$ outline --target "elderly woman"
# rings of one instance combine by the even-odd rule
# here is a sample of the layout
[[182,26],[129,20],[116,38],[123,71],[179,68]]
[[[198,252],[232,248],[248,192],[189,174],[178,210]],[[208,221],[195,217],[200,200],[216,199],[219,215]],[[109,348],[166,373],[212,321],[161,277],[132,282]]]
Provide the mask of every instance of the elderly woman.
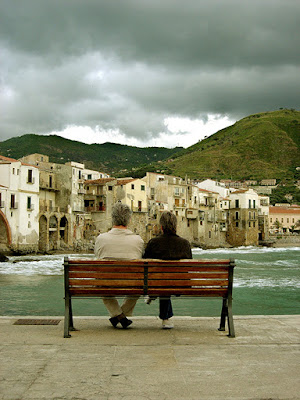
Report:
[[[145,251],[144,258],[168,260],[191,259],[192,255],[190,243],[186,239],[182,238],[176,234],[177,226],[177,220],[175,215],[168,211],[166,211],[161,214],[160,223],[163,234],[150,240],[147,245]],[[170,329],[174,327],[173,323],[170,319],[173,315],[172,305],[170,298],[160,298],[160,310],[159,317],[162,321],[162,329]],[[149,304],[151,300],[147,302]]]
[[[96,240],[95,247],[95,255],[100,259],[138,259],[142,258],[144,247],[144,243],[141,237],[135,234],[127,228],[131,218],[131,209],[126,205],[119,202],[114,205],[112,212],[112,218],[113,228],[108,232],[99,235]],[[137,297],[125,297],[121,306],[116,298],[112,297],[106,298],[104,296],[103,301],[111,317],[109,320],[115,329],[119,322],[123,328],[127,328],[132,322],[127,316],[131,316],[137,301]]]

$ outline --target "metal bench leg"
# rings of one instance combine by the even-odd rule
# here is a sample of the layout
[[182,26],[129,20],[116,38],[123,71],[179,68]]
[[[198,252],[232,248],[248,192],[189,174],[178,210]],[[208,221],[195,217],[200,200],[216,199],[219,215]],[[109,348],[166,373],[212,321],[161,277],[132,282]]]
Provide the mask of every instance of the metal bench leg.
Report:
[[220,327],[217,329],[220,331],[225,331],[225,329],[226,317],[228,316],[228,312],[227,299],[225,298],[223,298],[222,310],[221,312]]
[[[72,314],[70,314],[71,306],[71,299],[67,298],[65,298],[65,311],[64,328],[64,338],[70,338],[71,336],[69,332],[70,325],[70,321],[72,318]],[[73,321],[72,324],[73,326]]]
[[229,298],[228,301],[228,323],[229,333],[228,337],[234,338],[235,336],[234,325],[233,321],[232,306],[232,298]]

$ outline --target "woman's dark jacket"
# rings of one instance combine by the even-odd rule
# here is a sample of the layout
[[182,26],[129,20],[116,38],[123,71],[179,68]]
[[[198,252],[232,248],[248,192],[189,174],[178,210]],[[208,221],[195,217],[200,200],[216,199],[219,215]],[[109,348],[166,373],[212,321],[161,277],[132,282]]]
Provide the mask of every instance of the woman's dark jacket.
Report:
[[145,251],[143,258],[148,258],[168,260],[192,259],[192,254],[190,245],[189,241],[181,237],[176,234],[165,234],[165,233],[161,235],[150,240],[147,245]]

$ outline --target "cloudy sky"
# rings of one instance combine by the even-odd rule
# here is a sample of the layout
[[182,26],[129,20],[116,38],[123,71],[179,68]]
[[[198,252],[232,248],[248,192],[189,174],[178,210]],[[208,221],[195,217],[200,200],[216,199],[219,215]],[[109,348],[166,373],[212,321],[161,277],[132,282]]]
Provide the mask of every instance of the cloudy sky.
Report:
[[36,0],[0,0],[0,141],[27,133],[47,134],[54,133],[64,137],[89,143],[102,143],[108,141],[139,146],[188,146],[250,114],[286,107],[300,109],[300,0]]

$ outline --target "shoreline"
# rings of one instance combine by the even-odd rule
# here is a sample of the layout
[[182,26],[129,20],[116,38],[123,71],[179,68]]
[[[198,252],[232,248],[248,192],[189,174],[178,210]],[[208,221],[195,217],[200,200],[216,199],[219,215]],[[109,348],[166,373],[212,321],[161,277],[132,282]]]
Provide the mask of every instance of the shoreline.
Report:
[[[58,249],[60,250],[54,250],[50,252],[34,252],[21,254],[9,253],[0,253],[0,263],[9,261],[10,256],[11,257],[42,256],[69,255],[81,255],[86,254],[93,255],[95,252],[87,250],[78,251],[69,249],[70,250],[64,250]],[[248,246],[214,247],[204,247],[206,248],[196,246],[192,246],[192,249],[198,249],[206,251],[207,250],[221,250],[219,249],[226,250],[242,249],[253,248],[262,249],[283,248],[281,249],[288,248],[300,248],[300,237],[299,240],[290,242],[286,241],[282,242],[277,241],[269,245]]]

